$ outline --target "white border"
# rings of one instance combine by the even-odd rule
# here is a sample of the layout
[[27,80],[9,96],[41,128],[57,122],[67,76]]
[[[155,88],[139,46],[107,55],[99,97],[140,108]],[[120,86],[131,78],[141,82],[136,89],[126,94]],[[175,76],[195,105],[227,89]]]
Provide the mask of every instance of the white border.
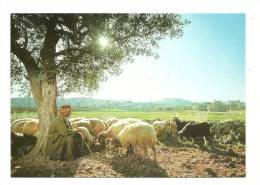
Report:
[[[259,164],[260,166],[259,155],[259,136],[258,131],[260,130],[259,107],[260,102],[259,79],[260,46],[260,20],[259,13],[260,7],[257,0],[188,0],[109,0],[97,0],[93,1],[81,0],[10,0],[1,0],[1,17],[1,31],[0,38],[1,36],[0,85],[1,85],[0,92],[1,111],[0,134],[1,149],[0,166],[0,184],[16,185],[19,184],[57,184],[75,184],[79,185],[84,184],[107,184],[124,183],[125,185],[132,184],[171,184],[175,183],[182,184],[205,184],[209,185],[214,184],[227,184],[231,185],[258,184]],[[192,179],[166,178],[148,178],[144,179],[140,178],[123,178],[119,179],[113,178],[104,178],[100,179],[84,178],[80,179],[70,178],[10,178],[10,141],[9,137],[10,101],[10,92],[9,87],[10,81],[9,77],[10,41],[9,25],[10,13],[19,13],[24,13],[77,13],[75,12],[88,13],[94,12],[101,13],[110,13],[135,12],[137,13],[150,12],[158,13],[163,12],[186,13],[246,13],[246,95],[247,111],[246,115],[247,121],[246,125],[247,133],[246,178],[200,178]]]

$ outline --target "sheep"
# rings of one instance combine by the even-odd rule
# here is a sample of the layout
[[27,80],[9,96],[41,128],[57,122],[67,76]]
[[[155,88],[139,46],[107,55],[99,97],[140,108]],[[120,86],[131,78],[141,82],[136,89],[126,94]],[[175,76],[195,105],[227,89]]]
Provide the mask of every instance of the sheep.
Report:
[[147,147],[151,147],[153,151],[154,155],[154,162],[157,163],[155,145],[157,143],[157,139],[155,130],[154,130],[153,126],[148,123],[141,121],[140,122],[136,122],[126,126],[120,131],[121,132],[117,135],[118,136],[111,141],[111,145],[116,147],[120,146],[124,148],[129,146],[132,145],[135,147],[140,147],[144,152],[145,158],[149,158],[147,151]]
[[38,119],[30,118],[20,118],[22,119],[18,119],[12,122],[11,127],[11,131],[15,133],[22,133],[22,131],[24,124],[28,121],[33,121],[38,122]]
[[93,130],[92,125],[91,125],[89,120],[85,119],[81,119],[83,120],[78,120],[71,123],[70,123],[73,128],[83,127],[87,128],[90,133],[93,134]]
[[172,122],[175,122],[177,127],[177,132],[181,131],[183,128],[188,122],[186,121],[181,121],[176,117],[175,116],[172,120]]
[[176,122],[172,121],[170,123],[170,132],[171,136],[172,136],[176,137],[177,135],[177,127]]
[[154,121],[152,125],[153,125],[154,129],[155,130],[158,137],[162,136],[164,133],[166,129],[166,126],[167,128],[170,124],[170,122],[165,120],[161,121]]
[[93,132],[93,134],[95,142],[97,141],[98,135],[100,133],[104,131],[105,131],[106,127],[103,120],[102,120],[95,118],[91,118],[89,119],[88,119],[91,125]]
[[25,134],[29,135],[33,135],[39,131],[39,125],[40,127],[38,120],[37,121],[35,120],[33,121],[28,121],[23,125],[22,129],[22,133]]
[[93,135],[95,141],[96,141],[99,133],[106,130],[106,126],[103,120],[102,120],[95,118],[77,118],[73,119],[70,120],[72,120],[71,125],[73,128],[82,127],[82,126],[87,128],[89,132]]
[[105,120],[105,122],[108,126],[109,127],[113,124],[117,122],[118,121],[120,120],[114,117],[111,118],[109,118]]
[[121,120],[120,120],[113,124],[108,128],[108,130],[101,132],[98,136],[98,141],[103,147],[105,144],[105,140],[109,138],[115,138],[118,133],[126,126],[135,122],[141,121],[140,119],[130,118],[126,118]]
[[23,127],[26,122],[27,121],[23,121],[19,122],[15,123],[17,124],[12,125],[11,130],[11,132],[16,133],[22,133],[22,131]]
[[152,124],[155,130],[158,137],[160,137],[170,135],[175,137],[177,133],[177,128],[176,123],[171,120],[164,120],[162,121],[154,121],[153,124]]
[[207,137],[211,136],[210,135],[210,129],[211,125],[205,122],[203,123],[196,123],[198,124],[193,123],[189,123],[184,126],[182,130],[178,132],[181,135],[179,136],[189,137],[193,139],[194,138],[199,137],[203,137],[204,141],[204,146],[208,145],[207,144],[206,136]]
[[154,121],[152,125],[153,125],[154,129],[156,132],[157,136],[163,135],[162,134],[163,130],[164,132],[165,123],[164,125],[165,121]]
[[110,118],[109,118],[104,121],[105,127],[106,125],[105,130],[106,130],[113,124],[118,121],[118,119],[114,117]]
[[32,120],[36,120],[33,118],[19,118],[21,119],[17,119],[11,122],[13,123],[10,124],[14,125],[20,122],[28,121]]
[[90,148],[93,143],[94,145],[94,140],[93,136],[92,136],[87,128],[83,127],[77,127],[82,136],[83,141],[85,145],[90,152],[91,154],[92,152]]

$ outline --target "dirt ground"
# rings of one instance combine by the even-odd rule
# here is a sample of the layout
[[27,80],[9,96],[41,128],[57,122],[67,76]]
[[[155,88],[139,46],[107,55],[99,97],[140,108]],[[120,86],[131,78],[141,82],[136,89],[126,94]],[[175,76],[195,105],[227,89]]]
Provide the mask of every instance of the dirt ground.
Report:
[[156,145],[158,164],[153,163],[153,156],[151,148],[149,152],[150,159],[144,159],[142,150],[136,155],[132,155],[120,154],[105,150],[82,156],[82,157],[74,161],[52,161],[45,159],[27,160],[21,159],[11,161],[11,176],[14,177],[175,177],[185,178],[196,177],[245,177],[246,173],[245,164],[245,145],[234,145],[213,147],[211,146],[204,147],[199,145],[192,145],[192,146],[176,144],[170,145],[166,145],[161,143],[161,144]]

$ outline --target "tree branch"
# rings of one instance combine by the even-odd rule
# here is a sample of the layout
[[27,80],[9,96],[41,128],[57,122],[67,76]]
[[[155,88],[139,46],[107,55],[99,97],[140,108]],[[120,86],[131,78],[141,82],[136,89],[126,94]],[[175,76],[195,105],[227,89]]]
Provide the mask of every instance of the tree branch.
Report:
[[66,35],[70,38],[72,39],[73,38],[73,34],[70,32],[66,31],[62,29],[58,29],[57,31],[56,29],[56,33],[60,34],[60,36],[65,35]]
[[52,16],[46,25],[47,31],[46,31],[44,43],[42,48],[40,52],[40,55],[42,60],[46,60],[48,63],[51,62],[54,57],[56,45],[58,42],[58,41],[60,38],[59,33],[58,35],[56,29],[55,31],[56,25],[56,18]]
[[25,36],[24,48],[27,48],[28,44],[28,38],[26,30],[26,28],[24,28],[24,31],[23,29]]
[[79,51],[81,49],[75,48],[67,48],[69,49],[65,49],[55,53],[55,57],[62,55],[64,55],[69,52],[75,51]]
[[36,103],[43,98],[41,92],[42,90],[41,85],[41,81],[38,80],[38,76],[40,71],[40,69],[34,59],[31,55],[29,51],[28,52],[25,48],[21,48],[17,42],[13,39],[11,39],[11,52],[18,57],[20,61],[24,64],[25,68],[27,71],[28,75],[27,79],[29,79],[31,88],[33,91],[34,96],[36,101]]
[[28,73],[28,74],[37,73],[40,71],[40,70],[36,63],[34,59],[31,55],[31,53],[24,48],[21,48],[17,42],[15,40],[11,39],[11,52],[19,58],[20,60],[24,65]]

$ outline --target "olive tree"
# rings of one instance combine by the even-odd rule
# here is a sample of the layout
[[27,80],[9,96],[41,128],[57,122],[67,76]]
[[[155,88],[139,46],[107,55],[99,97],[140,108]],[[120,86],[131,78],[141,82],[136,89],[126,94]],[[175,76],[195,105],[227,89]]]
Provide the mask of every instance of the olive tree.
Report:
[[158,57],[155,49],[159,46],[158,42],[166,37],[171,38],[183,36],[183,28],[189,22],[178,14],[11,14],[11,77],[12,85],[23,83],[22,88],[24,90],[28,86],[36,104],[40,123],[39,137],[35,149],[30,153],[30,157],[44,155],[48,131],[49,127],[56,115],[57,109],[56,103],[57,97],[63,93],[74,92],[89,93],[98,89],[100,83],[107,79],[111,75],[117,75],[121,72],[120,67],[123,63],[132,62],[135,55],[150,56]]

